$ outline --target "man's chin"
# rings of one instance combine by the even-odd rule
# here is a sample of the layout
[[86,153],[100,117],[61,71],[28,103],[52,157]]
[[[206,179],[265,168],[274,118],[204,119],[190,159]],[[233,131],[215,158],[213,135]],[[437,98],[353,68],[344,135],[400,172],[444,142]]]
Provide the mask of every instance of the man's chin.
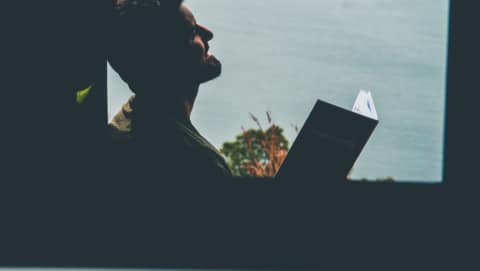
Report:
[[215,56],[211,55],[209,55],[202,64],[200,68],[199,77],[198,76],[199,83],[203,83],[214,79],[220,76],[221,75],[222,67],[221,63]]

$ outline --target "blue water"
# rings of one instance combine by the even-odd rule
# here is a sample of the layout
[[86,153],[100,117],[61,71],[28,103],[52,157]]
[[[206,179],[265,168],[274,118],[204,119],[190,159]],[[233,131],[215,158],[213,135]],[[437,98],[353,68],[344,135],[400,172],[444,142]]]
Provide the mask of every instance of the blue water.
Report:
[[[249,112],[256,114],[266,127],[267,121],[265,111],[271,111],[275,122],[283,128],[288,139],[293,142],[296,135],[293,125],[301,127],[317,98],[348,108],[352,107],[355,98],[360,88],[372,91],[380,123],[353,168],[353,177],[374,179],[390,176],[397,180],[412,181],[440,181],[442,176],[443,142],[448,16],[448,0],[299,0],[295,1],[277,0],[247,1],[221,0],[186,0],[196,15],[197,21],[213,30],[215,36],[210,49],[223,62],[223,75],[216,80],[202,85],[193,112],[192,121],[203,135],[219,148],[223,142],[233,140],[243,127],[257,127],[249,117]],[[109,105],[110,117],[114,114],[131,93],[114,72],[109,72]]]

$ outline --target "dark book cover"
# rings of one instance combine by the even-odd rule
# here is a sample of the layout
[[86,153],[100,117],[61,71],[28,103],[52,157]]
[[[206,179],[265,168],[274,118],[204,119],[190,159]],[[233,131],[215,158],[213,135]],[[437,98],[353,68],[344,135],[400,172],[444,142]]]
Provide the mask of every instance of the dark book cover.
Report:
[[374,119],[320,100],[317,100],[315,105],[296,139],[283,163],[275,177],[278,179],[297,177],[309,179],[313,177],[317,179],[337,179],[346,177],[367,141],[378,123],[378,120]]

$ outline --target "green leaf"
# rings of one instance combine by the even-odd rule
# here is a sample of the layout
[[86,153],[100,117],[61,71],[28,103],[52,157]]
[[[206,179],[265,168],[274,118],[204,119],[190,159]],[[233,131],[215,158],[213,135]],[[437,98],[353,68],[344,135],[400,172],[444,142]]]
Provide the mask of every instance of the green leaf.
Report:
[[93,86],[93,84],[92,84],[87,87],[87,88],[80,90],[76,92],[76,100],[77,104],[83,104],[85,101],[91,90]]

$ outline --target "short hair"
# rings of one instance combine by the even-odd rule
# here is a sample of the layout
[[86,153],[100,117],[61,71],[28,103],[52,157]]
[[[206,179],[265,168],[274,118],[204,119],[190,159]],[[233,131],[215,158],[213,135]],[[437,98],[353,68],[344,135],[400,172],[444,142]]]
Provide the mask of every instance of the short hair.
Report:
[[162,80],[171,80],[176,61],[170,53],[178,45],[174,43],[176,33],[174,25],[175,25],[181,0],[116,0],[115,10],[111,22],[109,40],[107,51],[107,58],[112,67],[129,86],[132,91],[136,93],[146,92],[150,89],[155,87],[155,84]]

